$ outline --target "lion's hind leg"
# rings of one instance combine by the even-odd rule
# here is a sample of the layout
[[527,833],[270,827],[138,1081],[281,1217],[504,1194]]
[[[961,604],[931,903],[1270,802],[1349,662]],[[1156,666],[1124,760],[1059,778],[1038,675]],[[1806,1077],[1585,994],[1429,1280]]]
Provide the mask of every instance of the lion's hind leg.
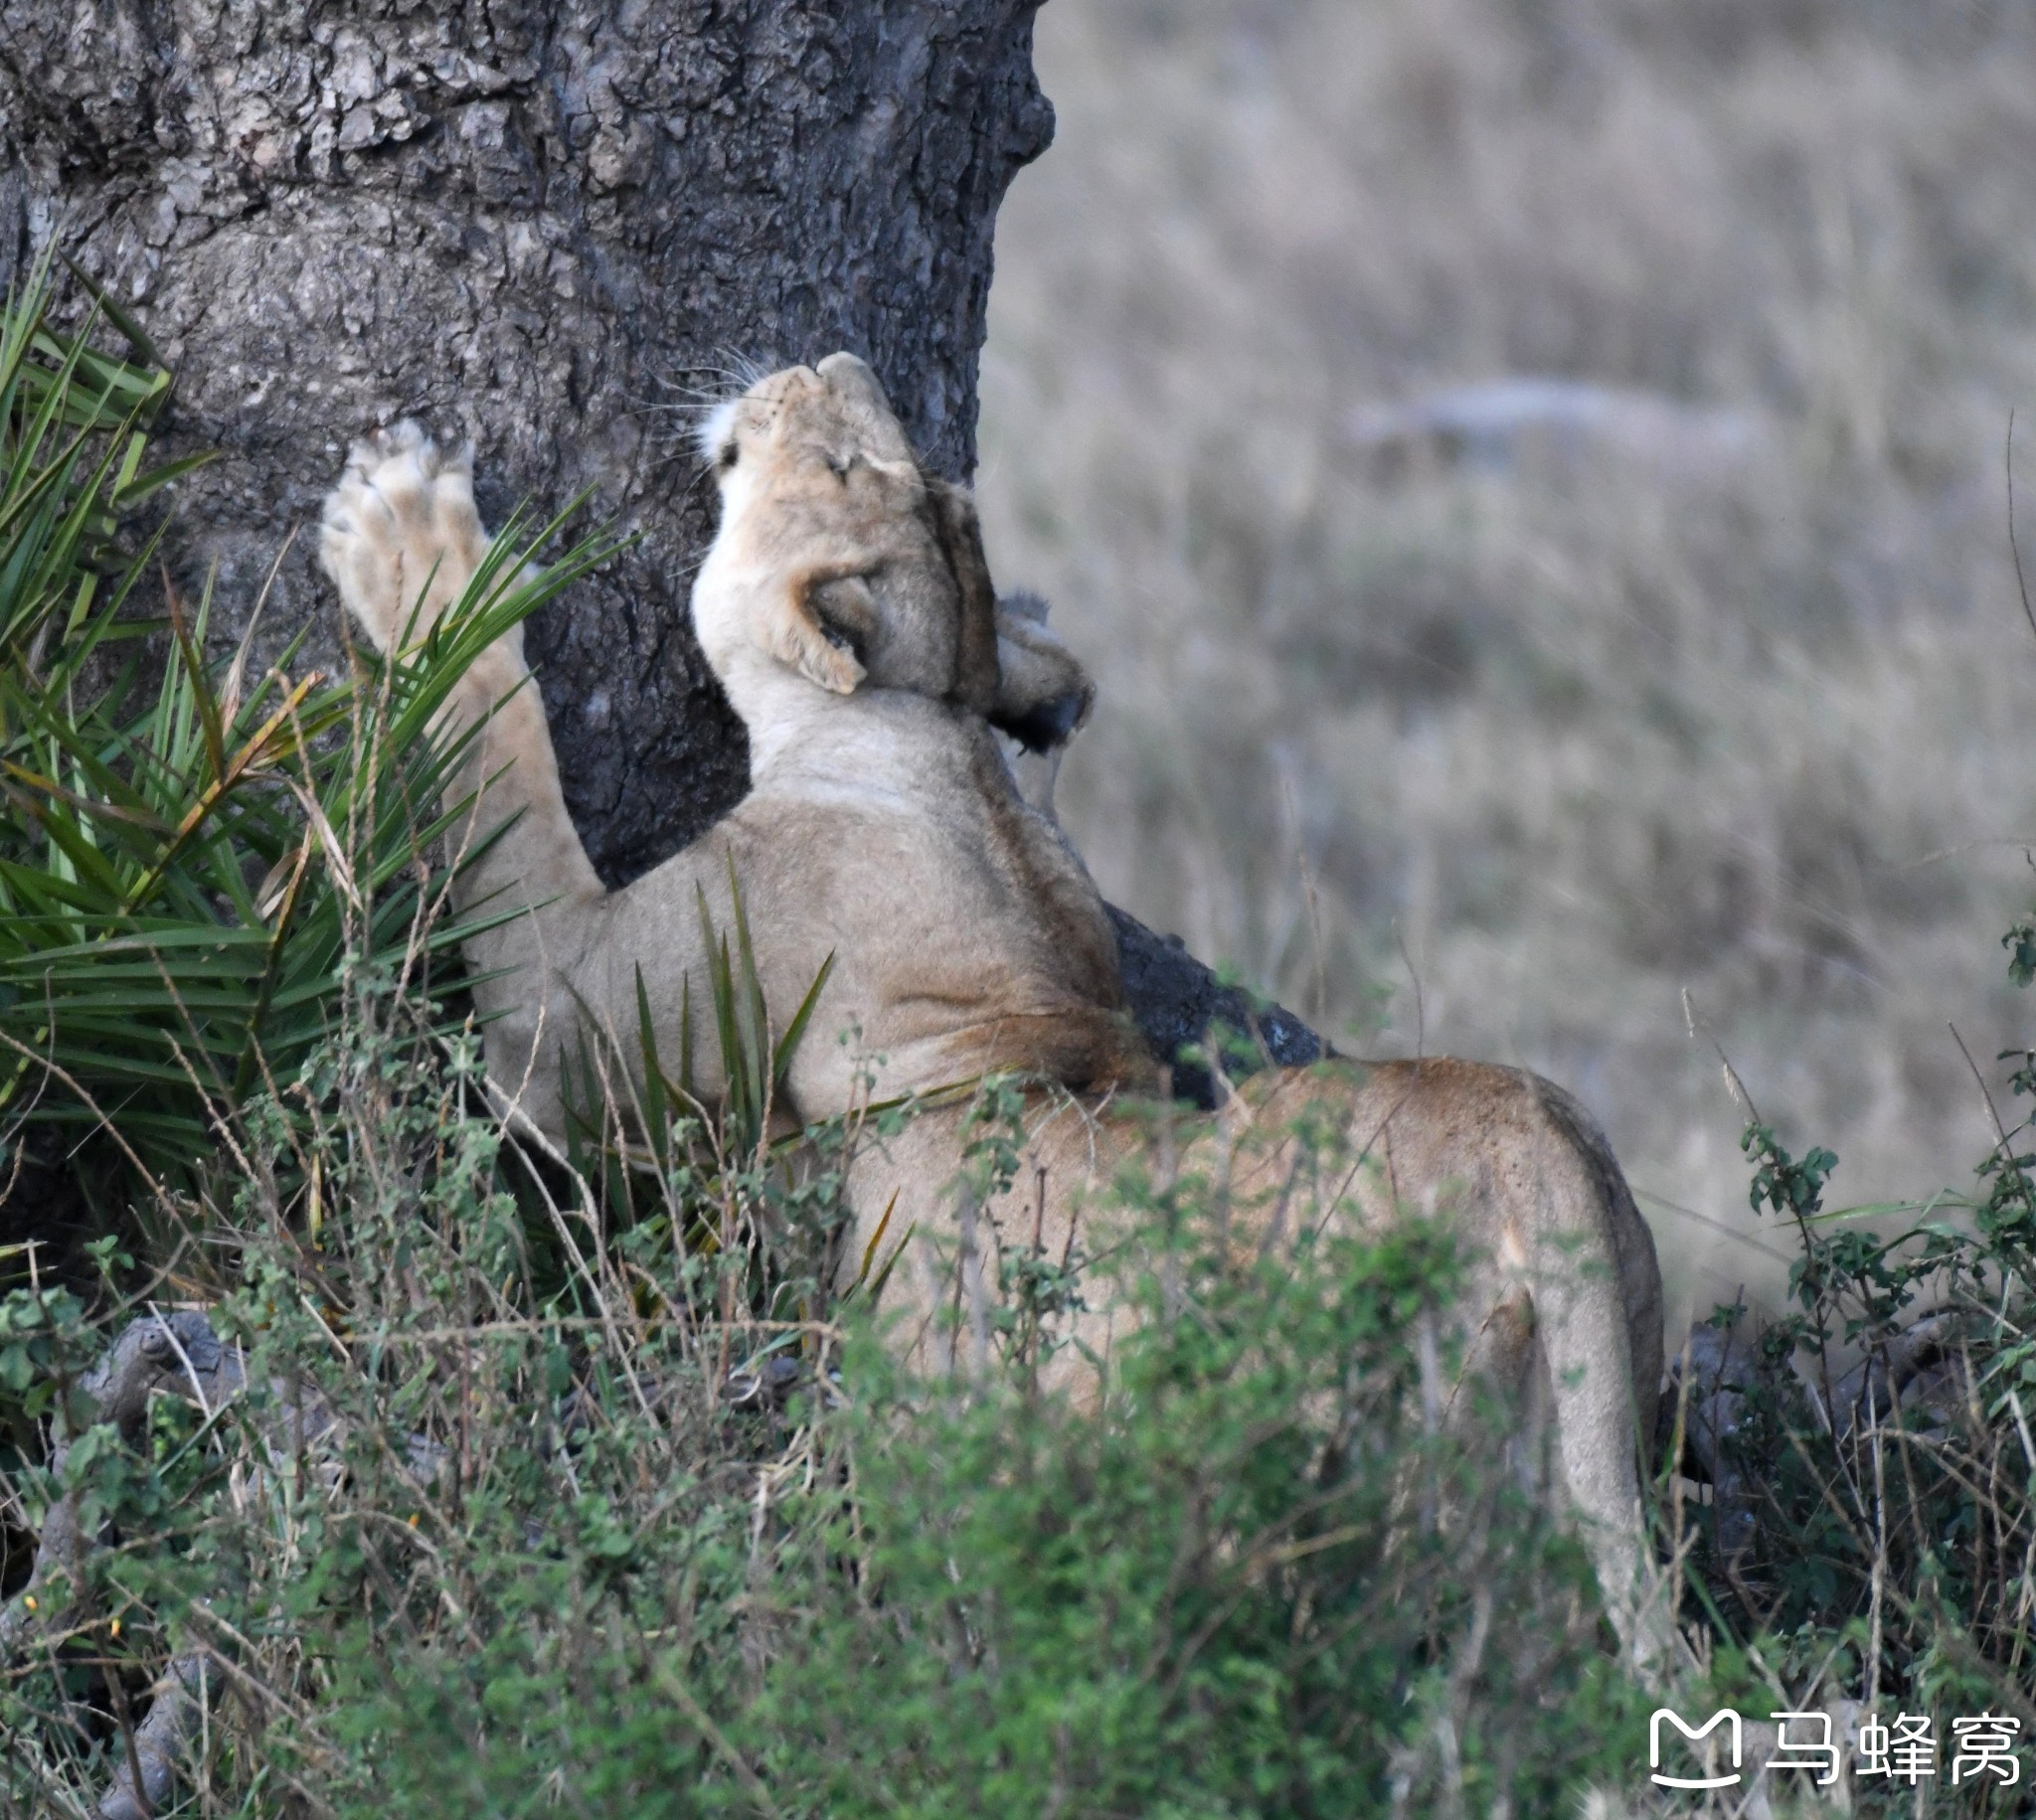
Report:
[[321,540],[322,563],[338,585],[348,611],[381,653],[419,641],[461,593],[485,557],[489,541],[473,504],[471,446],[446,455],[414,420],[405,420],[353,444],[341,482],[325,500]]

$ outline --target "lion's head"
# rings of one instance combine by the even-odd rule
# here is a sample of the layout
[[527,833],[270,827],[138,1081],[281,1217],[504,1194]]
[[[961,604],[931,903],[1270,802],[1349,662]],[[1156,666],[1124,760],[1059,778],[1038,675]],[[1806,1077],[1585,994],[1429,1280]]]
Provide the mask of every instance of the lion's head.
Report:
[[1085,671],[1025,606],[999,607],[967,490],[925,473],[870,367],[851,354],[837,352],[818,363],[774,372],[710,414],[700,439],[721,493],[721,525],[693,594],[696,630],[710,662],[734,695],[745,659],[757,653],[827,691],[846,695],[865,688],[907,691],[978,713],[1033,750],[1058,747],[1082,725],[1095,692]]

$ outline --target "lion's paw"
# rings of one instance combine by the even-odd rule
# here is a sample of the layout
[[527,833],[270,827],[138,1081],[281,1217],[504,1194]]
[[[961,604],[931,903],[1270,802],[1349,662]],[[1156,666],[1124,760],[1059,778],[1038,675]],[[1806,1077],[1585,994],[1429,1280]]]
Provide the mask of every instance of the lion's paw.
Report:
[[471,446],[446,455],[414,420],[405,420],[353,444],[340,484],[325,498],[320,556],[346,606],[380,652],[419,639],[460,593],[485,556],[488,540],[473,503]]

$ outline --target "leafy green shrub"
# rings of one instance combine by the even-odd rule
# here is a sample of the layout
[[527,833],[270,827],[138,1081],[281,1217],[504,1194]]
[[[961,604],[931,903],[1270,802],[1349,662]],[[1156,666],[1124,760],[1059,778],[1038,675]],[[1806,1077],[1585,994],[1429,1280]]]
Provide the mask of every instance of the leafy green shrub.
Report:
[[[1687,1584],[1716,1644],[1722,1681],[1804,1705],[1848,1697],[1886,1721],[1897,1712],[1929,1714],[1944,1744],[1953,1718],[2002,1713],[2036,1736],[2036,1442],[2029,1422],[2036,1382],[2036,1155],[2027,1118],[2006,1129],[1978,1168],[1978,1194],[1947,1194],[1920,1208],[1823,1208],[1836,1155],[1817,1147],[1795,1158],[1758,1118],[1746,1130],[1753,1207],[1787,1221],[1798,1242],[1787,1308],[1756,1322],[1742,1305],[1719,1309],[1710,1325],[1729,1336],[1720,1364],[1691,1372],[1683,1420],[1715,1430],[1712,1503],[1695,1509]],[[2021,1813],[2021,1792],[1989,1776],[1940,1787],[1934,1812]],[[1907,1812],[1915,1797],[1906,1786],[1861,1781],[1864,1811]],[[2013,1093],[2036,1099],[2036,1054],[2011,1052]]]

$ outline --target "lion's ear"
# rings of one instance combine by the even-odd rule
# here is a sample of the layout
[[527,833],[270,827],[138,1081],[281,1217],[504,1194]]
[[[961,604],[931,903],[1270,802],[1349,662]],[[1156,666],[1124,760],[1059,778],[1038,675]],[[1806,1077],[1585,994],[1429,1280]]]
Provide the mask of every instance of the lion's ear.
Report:
[[[774,611],[768,613],[761,629],[764,648],[776,659],[832,693],[851,695],[867,674],[853,647],[852,638],[836,623],[832,623],[820,612],[817,596],[822,588],[833,589],[837,618],[874,620],[874,605],[869,601],[867,585],[856,567],[848,565],[816,565],[795,572],[788,579]],[[861,601],[856,611],[843,611],[850,606],[847,590],[858,590]]]
[[999,685],[986,719],[1032,752],[1054,752],[1066,745],[1087,720],[1095,699],[1095,685],[1084,667],[1046,627],[1046,603],[1036,595],[1016,593],[997,603],[994,620],[998,647]]
[[936,533],[958,586],[959,602],[955,672],[948,699],[977,714],[991,716],[999,690],[999,647],[996,597],[983,545],[978,517],[968,490],[943,480],[928,478],[927,488]]

